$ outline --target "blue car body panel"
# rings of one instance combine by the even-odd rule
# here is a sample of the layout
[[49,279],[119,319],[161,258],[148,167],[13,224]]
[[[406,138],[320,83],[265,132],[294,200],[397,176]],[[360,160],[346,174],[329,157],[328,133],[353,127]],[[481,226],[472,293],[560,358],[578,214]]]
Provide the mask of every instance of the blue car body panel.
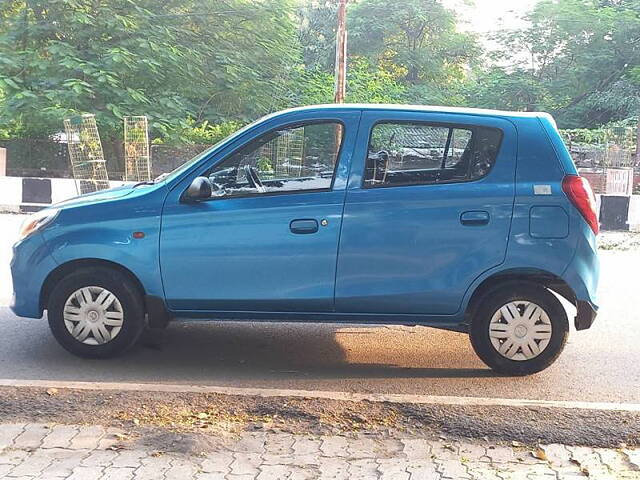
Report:
[[[452,315],[460,310],[463,296],[469,284],[480,274],[504,262],[510,228],[514,196],[515,161],[517,149],[515,127],[510,121],[497,118],[482,118],[470,115],[394,111],[390,112],[366,112],[363,117],[346,200],[336,284],[336,311],[343,312],[390,313]],[[500,128],[504,133],[496,164],[486,177],[472,182],[402,186],[372,189],[362,188],[362,178],[370,132],[373,125],[382,121],[407,121],[431,124],[481,125]],[[489,221],[486,225],[463,225],[461,216],[484,212]]]
[[[287,193],[249,197],[221,198],[194,205],[180,202],[180,197],[194,176],[188,176],[171,191],[165,202],[162,233],[160,240],[160,259],[168,307],[174,310],[227,311],[245,310],[333,312],[333,301],[337,251],[341,225],[345,188],[361,112],[348,111],[333,111],[320,119],[343,123],[345,132],[333,187],[330,191]],[[249,138],[305,120],[318,120],[318,114],[302,112],[298,115],[270,119],[254,131]],[[312,235],[295,235],[290,230],[290,222],[305,219],[325,220],[327,224]],[[225,158],[227,154],[247,143],[245,139],[239,138],[233,144],[211,156],[193,175],[198,175]]]
[[[275,319],[420,324],[465,330],[465,311],[474,292],[487,280],[497,275],[539,272],[567,283],[575,300],[596,304],[598,265],[595,235],[562,190],[562,178],[577,171],[548,115],[431,107],[346,105],[306,107],[270,115],[232,135],[154,185],[127,186],[73,199],[54,206],[60,212],[50,225],[16,244],[12,264],[15,294],[12,308],[20,316],[40,317],[45,307],[41,300],[44,284],[60,268],[88,260],[116,264],[137,278],[146,294],[161,299],[174,316],[201,318]],[[309,120],[337,121],[344,126],[343,142],[332,187],[325,191],[269,194],[187,203],[180,200],[191,181],[264,132]],[[385,120],[497,127],[504,133],[497,160],[487,176],[471,182],[365,189],[362,182],[371,126]],[[298,235],[291,232],[292,220],[306,228],[314,222],[323,222],[314,234]],[[144,238],[133,238],[136,231],[144,232]]]
[[10,265],[13,283],[13,294],[10,306],[17,315],[34,318],[42,317],[42,309],[39,301],[41,288],[48,274],[56,268],[57,264],[51,255],[50,246],[44,240],[42,233],[38,232],[13,245],[13,256]]

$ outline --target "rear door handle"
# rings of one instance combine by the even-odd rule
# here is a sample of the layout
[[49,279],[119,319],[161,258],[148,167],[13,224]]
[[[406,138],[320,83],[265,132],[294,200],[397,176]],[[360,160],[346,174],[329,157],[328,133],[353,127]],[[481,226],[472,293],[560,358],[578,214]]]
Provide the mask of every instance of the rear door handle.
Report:
[[295,219],[290,222],[290,232],[297,234],[307,234],[316,233],[318,230],[318,224],[317,220],[313,219]]
[[486,211],[467,211],[462,213],[460,217],[460,221],[462,225],[471,226],[478,226],[487,225],[490,220],[490,214]]

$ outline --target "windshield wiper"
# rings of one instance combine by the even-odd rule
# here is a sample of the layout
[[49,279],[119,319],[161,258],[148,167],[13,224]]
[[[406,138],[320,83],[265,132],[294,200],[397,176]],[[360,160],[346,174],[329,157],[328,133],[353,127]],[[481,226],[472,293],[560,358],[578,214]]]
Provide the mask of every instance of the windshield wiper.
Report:
[[163,180],[164,179],[170,174],[168,173],[163,173],[161,174],[153,180],[153,183],[156,183]]
[[169,173],[163,173],[157,177],[153,180],[149,181],[142,181],[135,184],[131,187],[134,188],[144,185],[153,185],[161,181],[169,175]]

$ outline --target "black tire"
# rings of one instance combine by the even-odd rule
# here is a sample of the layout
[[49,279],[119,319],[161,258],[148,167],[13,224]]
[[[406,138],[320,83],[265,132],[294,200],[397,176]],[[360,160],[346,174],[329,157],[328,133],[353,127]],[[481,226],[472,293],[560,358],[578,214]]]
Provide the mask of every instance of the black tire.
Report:
[[[145,326],[145,312],[142,294],[136,284],[127,276],[114,269],[106,267],[91,267],[80,269],[62,278],[51,292],[48,303],[48,320],[51,331],[58,342],[68,351],[78,356],[86,358],[108,358],[116,356],[124,352],[133,346],[141,335]],[[66,301],[73,293],[82,288],[91,286],[102,287],[115,295],[122,308],[122,325],[118,333],[108,342],[97,345],[90,345],[77,340],[66,327],[63,315]]]
[[[549,367],[558,357],[564,348],[568,337],[569,325],[566,313],[564,308],[556,296],[544,287],[533,283],[515,282],[500,285],[484,294],[475,312],[470,331],[470,339],[475,352],[485,364],[498,373],[521,376],[537,373]],[[537,356],[529,359],[511,359],[501,354],[493,344],[490,337],[490,326],[492,317],[502,307],[510,303],[520,301],[532,302],[543,309],[550,321],[551,327],[551,336],[547,345]],[[516,353],[522,357],[523,351],[520,347],[516,347]]]

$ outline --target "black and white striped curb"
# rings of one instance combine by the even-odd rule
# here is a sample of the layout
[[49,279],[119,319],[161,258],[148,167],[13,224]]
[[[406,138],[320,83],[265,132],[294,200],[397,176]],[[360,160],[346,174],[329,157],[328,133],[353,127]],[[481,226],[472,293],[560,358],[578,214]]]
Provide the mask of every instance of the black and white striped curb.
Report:
[[[73,179],[59,178],[5,177],[0,177],[0,211],[16,213],[36,211],[49,205],[80,195],[80,182]],[[127,183],[122,181],[111,181],[109,186],[114,187]]]

